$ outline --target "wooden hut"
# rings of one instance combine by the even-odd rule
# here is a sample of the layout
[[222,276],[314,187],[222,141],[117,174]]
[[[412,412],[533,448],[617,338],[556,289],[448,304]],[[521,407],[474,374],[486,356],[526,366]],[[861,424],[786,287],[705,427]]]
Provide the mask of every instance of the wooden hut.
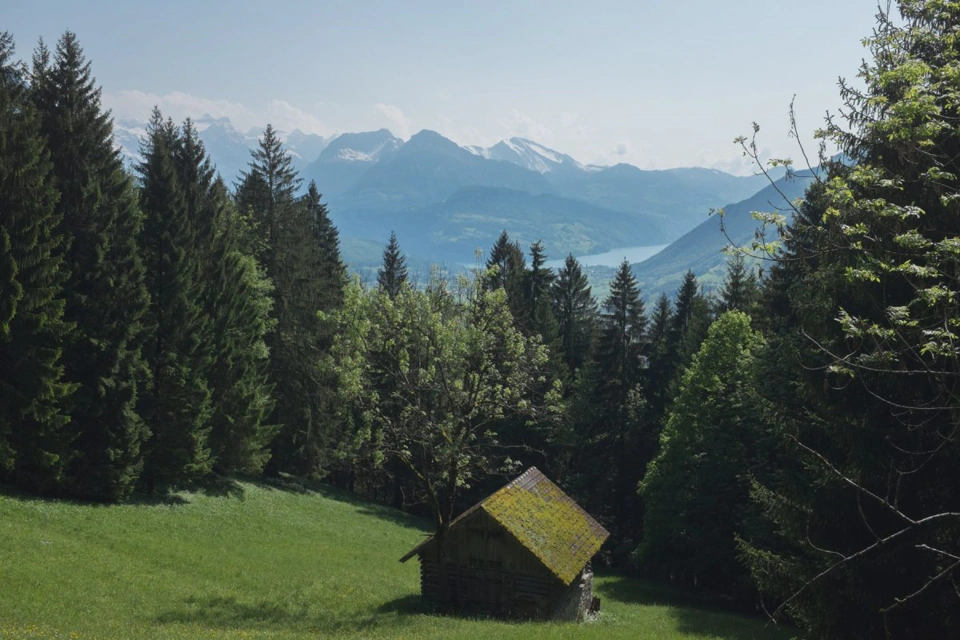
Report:
[[422,597],[426,600],[478,613],[512,617],[572,620],[581,620],[588,611],[599,607],[599,600],[593,598],[591,560],[609,535],[607,531],[537,469],[532,467],[501,489],[467,510],[451,522],[442,544],[432,535],[400,559],[402,563],[417,555],[420,561]]

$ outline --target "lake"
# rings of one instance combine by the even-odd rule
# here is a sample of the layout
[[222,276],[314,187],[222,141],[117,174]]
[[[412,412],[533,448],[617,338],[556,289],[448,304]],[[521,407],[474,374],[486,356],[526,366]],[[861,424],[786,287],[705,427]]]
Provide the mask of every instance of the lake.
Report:
[[[613,249],[603,253],[589,255],[575,256],[582,266],[602,266],[616,268],[625,258],[632,264],[638,263],[651,257],[669,245],[665,245],[624,247]],[[545,266],[555,269],[562,267],[564,263],[563,259],[546,261]]]

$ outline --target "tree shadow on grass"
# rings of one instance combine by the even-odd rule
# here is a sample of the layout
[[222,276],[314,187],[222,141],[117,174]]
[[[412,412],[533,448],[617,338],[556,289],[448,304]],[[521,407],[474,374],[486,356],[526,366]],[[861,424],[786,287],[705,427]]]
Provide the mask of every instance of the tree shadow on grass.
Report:
[[377,518],[405,528],[419,530],[428,533],[429,522],[423,518],[418,517],[395,508],[372,501],[345,490],[320,481],[285,475],[275,477],[251,479],[251,483],[269,489],[305,495],[317,495],[324,498],[348,504],[355,507],[359,513]]
[[719,599],[685,591],[650,581],[619,576],[609,576],[595,585],[595,591],[601,598],[621,603],[669,607],[669,615],[677,621],[679,631],[692,635],[722,638],[726,640],[786,640],[800,636],[798,631],[786,626],[776,626],[765,617],[734,609],[730,603]]
[[234,597],[190,597],[176,607],[157,616],[154,622],[164,625],[176,624],[193,625],[221,629],[242,629],[314,633],[321,635],[363,632],[375,629],[399,630],[414,623],[412,616],[421,613],[427,613],[419,607],[419,597],[410,595],[388,602],[372,610],[346,611],[334,607],[324,608],[314,602],[300,601],[281,602],[266,600],[249,602],[241,601]]
[[189,504],[189,500],[180,495],[163,492],[154,494],[134,493],[126,502],[120,503],[68,495],[38,495],[23,491],[11,485],[0,484],[0,495],[10,497],[26,503],[66,504],[80,506],[110,508],[125,505],[164,506],[177,506]]

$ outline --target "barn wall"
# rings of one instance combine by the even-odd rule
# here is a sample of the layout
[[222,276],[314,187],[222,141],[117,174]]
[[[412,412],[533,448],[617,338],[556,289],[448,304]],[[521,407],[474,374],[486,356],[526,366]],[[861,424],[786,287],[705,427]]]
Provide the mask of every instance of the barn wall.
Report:
[[568,587],[547,570],[533,554],[521,545],[495,521],[480,510],[447,533],[443,566],[435,545],[426,545],[420,553],[422,595],[427,600],[494,615],[575,620],[582,619],[592,595],[592,572],[585,584],[582,574]]

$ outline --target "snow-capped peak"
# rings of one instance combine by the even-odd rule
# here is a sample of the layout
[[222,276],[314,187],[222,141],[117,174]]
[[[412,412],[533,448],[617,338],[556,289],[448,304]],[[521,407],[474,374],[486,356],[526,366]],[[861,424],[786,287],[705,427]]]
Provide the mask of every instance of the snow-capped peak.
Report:
[[473,152],[486,158],[510,162],[539,173],[544,174],[563,168],[583,169],[583,165],[571,157],[548,148],[538,143],[518,137],[514,137],[500,142],[488,149],[479,149]]

